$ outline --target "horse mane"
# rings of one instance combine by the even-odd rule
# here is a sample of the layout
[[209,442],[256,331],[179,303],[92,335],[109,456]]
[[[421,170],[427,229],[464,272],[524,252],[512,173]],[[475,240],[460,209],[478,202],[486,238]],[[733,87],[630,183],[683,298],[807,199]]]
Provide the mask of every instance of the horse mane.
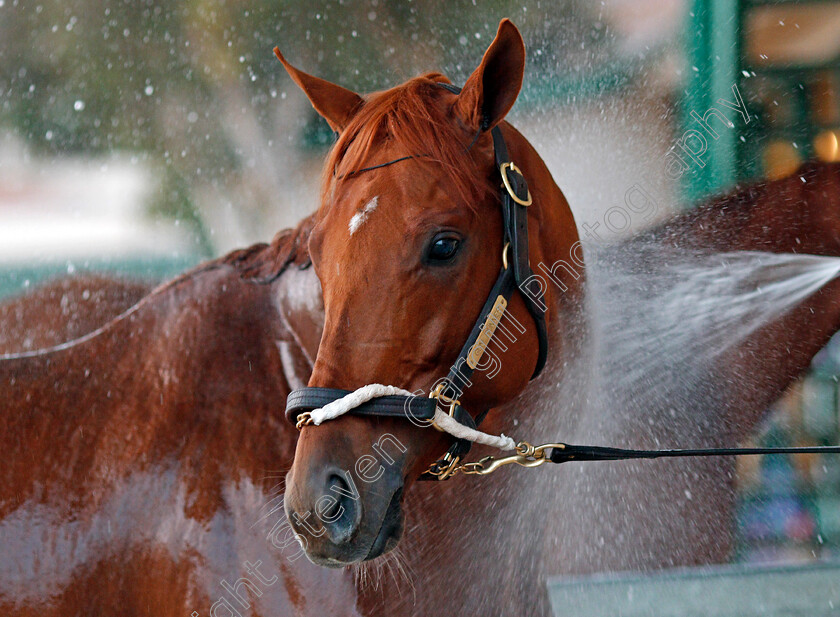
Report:
[[310,215],[299,222],[296,227],[279,231],[269,243],[259,243],[246,248],[234,250],[207,265],[228,265],[233,267],[243,279],[264,284],[273,282],[291,266],[296,266],[302,269],[309,267],[311,262],[308,250],[308,240],[315,223],[315,215]]
[[328,156],[322,181],[322,208],[327,206],[331,194],[342,180],[365,168],[370,157],[376,150],[375,145],[383,140],[393,142],[403,154],[419,161],[440,166],[453,185],[458,198],[469,207],[474,207],[478,199],[494,192],[489,167],[474,159],[472,166],[464,163],[466,158],[476,159],[473,141],[477,138],[461,123],[452,121],[451,106],[442,104],[443,98],[454,96],[439,84],[451,82],[441,73],[427,73],[388,90],[369,95],[340,135]]

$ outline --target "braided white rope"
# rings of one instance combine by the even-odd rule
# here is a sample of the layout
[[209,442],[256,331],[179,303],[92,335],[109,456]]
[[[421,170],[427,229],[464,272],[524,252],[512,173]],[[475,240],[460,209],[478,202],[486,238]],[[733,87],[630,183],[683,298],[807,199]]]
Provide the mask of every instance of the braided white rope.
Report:
[[[415,396],[411,392],[397,387],[379,384],[370,384],[362,387],[320,408],[311,411],[310,414],[313,424],[317,425],[340,416],[368,401],[379,397],[392,395]],[[437,407],[435,414],[434,422],[437,427],[456,438],[494,447],[507,451],[515,450],[516,444],[513,439],[504,435],[496,436],[473,429],[460,423]]]
[[368,401],[378,397],[396,395],[413,396],[412,392],[393,386],[388,386],[380,384],[369,384],[358,389],[320,408],[311,411],[310,416],[314,425],[320,425],[322,422],[336,418],[346,413]]
[[437,408],[435,413],[434,422],[440,429],[459,439],[464,439],[472,442],[490,446],[506,451],[513,451],[516,447],[516,442],[511,438],[503,434],[496,436],[473,429],[460,423],[439,408]]

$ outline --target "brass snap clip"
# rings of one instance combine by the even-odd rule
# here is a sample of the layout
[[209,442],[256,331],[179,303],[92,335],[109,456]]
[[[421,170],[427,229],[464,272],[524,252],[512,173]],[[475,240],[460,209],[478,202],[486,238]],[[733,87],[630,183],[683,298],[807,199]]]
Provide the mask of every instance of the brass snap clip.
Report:
[[487,475],[508,464],[516,464],[520,466],[529,468],[541,466],[549,460],[546,453],[549,448],[565,448],[564,444],[551,443],[538,446],[534,446],[527,442],[523,441],[516,445],[516,453],[509,456],[497,458],[491,456],[485,457],[474,463],[467,463],[461,466],[461,471],[467,475]]

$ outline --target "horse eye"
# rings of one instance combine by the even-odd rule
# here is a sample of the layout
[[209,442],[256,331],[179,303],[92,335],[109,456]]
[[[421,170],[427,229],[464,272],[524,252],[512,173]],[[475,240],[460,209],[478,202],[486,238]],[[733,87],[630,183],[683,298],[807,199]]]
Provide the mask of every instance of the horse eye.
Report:
[[428,250],[427,257],[430,262],[444,262],[453,258],[460,247],[460,240],[452,236],[442,236],[434,239]]

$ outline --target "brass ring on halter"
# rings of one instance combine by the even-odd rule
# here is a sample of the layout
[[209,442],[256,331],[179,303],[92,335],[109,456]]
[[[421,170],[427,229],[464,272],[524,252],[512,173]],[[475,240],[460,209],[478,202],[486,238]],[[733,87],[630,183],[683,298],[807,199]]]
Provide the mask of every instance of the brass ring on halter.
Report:
[[500,167],[500,171],[504,186],[511,198],[517,203],[523,206],[530,206],[532,203],[532,198],[529,189],[527,197],[525,200],[520,199],[516,194],[511,185],[506,171],[509,169],[521,175],[523,173],[511,162],[505,162]]
[[443,391],[448,384],[446,380],[442,380],[429,394],[429,398],[439,399],[445,403],[455,403],[460,404],[460,401],[458,399],[454,399],[443,394]]
[[504,269],[507,270],[508,268],[508,255],[510,244],[510,242],[507,242],[504,247],[502,253],[502,261]]
[[306,411],[300,414],[297,419],[295,426],[300,431],[304,427],[313,424],[314,422],[311,417],[311,412]]

